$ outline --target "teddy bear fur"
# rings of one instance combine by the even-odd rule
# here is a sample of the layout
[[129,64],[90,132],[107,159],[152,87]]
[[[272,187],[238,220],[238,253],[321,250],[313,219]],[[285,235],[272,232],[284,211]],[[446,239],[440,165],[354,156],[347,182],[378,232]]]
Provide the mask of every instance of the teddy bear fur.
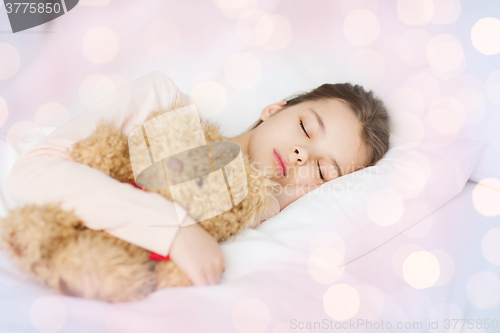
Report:
[[[84,222],[72,211],[62,210],[60,201],[45,205],[31,204],[9,210],[8,215],[0,221],[0,249],[7,253],[12,259],[18,268],[59,294],[116,303],[142,300],[154,291],[165,288],[191,286],[191,281],[177,266],[173,260],[161,261],[149,259],[150,251],[112,236],[104,230],[94,230],[86,227]],[[247,228],[255,228],[270,209],[269,199],[272,194],[272,188],[276,183],[265,177],[261,171],[253,165],[247,156],[243,155],[248,187],[248,193],[245,199],[231,209],[198,223],[220,243],[233,238]],[[132,183],[134,179],[128,148],[128,137],[113,125],[100,121],[90,136],[74,144],[69,151],[73,160],[97,169],[121,182]],[[201,120],[206,142],[218,142],[223,141],[218,125],[206,120]],[[149,115],[148,120],[184,105],[178,103],[168,108],[160,108]],[[164,189],[146,191],[159,193],[167,199],[173,201],[168,187]],[[194,171],[187,166],[194,164],[184,163],[186,167],[180,172],[187,176]],[[221,155],[214,157],[214,165]],[[190,156],[191,160],[197,156]]]

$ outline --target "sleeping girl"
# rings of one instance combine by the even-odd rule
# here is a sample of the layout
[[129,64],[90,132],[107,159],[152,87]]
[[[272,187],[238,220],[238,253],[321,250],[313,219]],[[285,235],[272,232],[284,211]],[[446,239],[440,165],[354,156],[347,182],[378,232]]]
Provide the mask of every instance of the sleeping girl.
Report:
[[227,141],[237,143],[254,164],[282,186],[275,194],[279,202],[280,210],[308,192],[333,179],[374,164],[383,157],[389,146],[389,135],[388,114],[381,100],[374,97],[372,92],[366,92],[360,85],[343,84],[325,84],[309,92],[297,95],[287,100],[271,104],[262,110],[260,119],[246,132],[234,138],[226,138]]
[[[106,120],[115,125],[128,135],[145,121],[151,110],[159,104],[168,105],[180,99],[187,105],[193,103],[177,87],[169,77],[160,72],[154,72],[130,83],[130,90],[122,89],[57,129],[41,142],[21,155],[12,169],[7,186],[9,195],[19,204],[43,204],[61,200],[63,209],[72,210],[83,220],[88,228],[106,231],[118,238],[164,256],[168,255],[195,285],[211,285],[219,282],[223,269],[223,253],[217,241],[184,210],[181,221],[189,227],[153,228],[148,227],[176,220],[179,208],[175,209],[174,204],[155,193],[140,191],[129,185],[118,181],[97,170],[72,160],[67,149],[92,133],[98,120]],[[360,86],[346,84],[325,84],[313,90],[267,106],[262,110],[260,120],[244,133],[236,137],[222,139],[238,144],[243,154],[247,155],[253,164],[280,185],[275,192],[275,214],[300,197],[324,183],[375,163],[383,157],[389,146],[388,114],[382,102]]]

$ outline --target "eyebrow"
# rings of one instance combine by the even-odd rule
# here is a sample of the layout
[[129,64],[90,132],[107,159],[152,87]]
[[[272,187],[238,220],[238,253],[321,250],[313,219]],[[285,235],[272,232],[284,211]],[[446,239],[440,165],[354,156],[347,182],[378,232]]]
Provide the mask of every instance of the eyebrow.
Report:
[[[321,131],[323,138],[325,135],[326,129],[322,118],[317,112],[317,111],[312,108],[308,108],[314,115],[317,121]],[[337,170],[340,175],[339,177],[343,176],[343,174],[337,162],[333,156],[329,155],[328,157],[330,158],[332,164],[335,166]]]

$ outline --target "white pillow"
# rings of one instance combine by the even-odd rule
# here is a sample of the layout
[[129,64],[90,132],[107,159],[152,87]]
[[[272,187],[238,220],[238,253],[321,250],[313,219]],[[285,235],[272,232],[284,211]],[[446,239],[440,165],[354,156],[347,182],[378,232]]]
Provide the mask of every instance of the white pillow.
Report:
[[418,222],[445,204],[462,190],[483,151],[485,144],[481,142],[470,142],[458,141],[447,147],[439,148],[423,141],[415,147],[408,145],[401,145],[391,148],[382,160],[375,165],[352,173],[331,181],[310,192],[283,209],[279,214],[261,224],[257,229],[292,247],[307,251],[322,242],[336,250],[336,254],[342,263],[347,263],[371,251]]

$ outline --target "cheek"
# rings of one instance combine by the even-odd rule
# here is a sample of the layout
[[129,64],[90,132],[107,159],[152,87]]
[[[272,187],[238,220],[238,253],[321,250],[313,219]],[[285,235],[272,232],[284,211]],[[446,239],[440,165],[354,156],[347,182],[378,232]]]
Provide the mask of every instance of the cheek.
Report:
[[368,156],[366,152],[364,150],[357,155],[353,157],[351,165],[354,170],[352,171],[355,171],[361,168],[365,168],[368,163]]
[[248,151],[248,156],[250,160],[250,161],[255,164],[253,165],[262,171],[267,167],[268,169],[269,162],[267,158],[266,160],[266,151],[264,146],[263,148],[263,143],[259,140],[255,140],[253,141],[252,141]]
[[288,176],[289,181],[288,184],[299,185],[297,186],[304,185],[310,185],[321,184],[321,181],[319,177],[319,171],[315,167],[315,165],[308,166],[304,166],[297,168],[290,169],[289,178]]

